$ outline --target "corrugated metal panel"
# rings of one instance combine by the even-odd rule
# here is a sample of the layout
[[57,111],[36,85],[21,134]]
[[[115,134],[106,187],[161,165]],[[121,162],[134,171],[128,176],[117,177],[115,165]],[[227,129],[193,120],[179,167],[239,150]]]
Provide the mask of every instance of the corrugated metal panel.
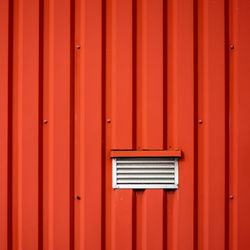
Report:
[[[250,60],[250,18],[250,1],[244,0],[92,0],[0,0],[0,55],[0,249],[50,250],[89,249],[125,250],[134,249],[184,250],[250,249],[249,228],[250,224],[249,171],[250,97],[249,76]],[[111,149],[182,149],[182,157],[179,162],[179,189],[174,191],[152,190],[112,190],[112,161],[109,154]]]

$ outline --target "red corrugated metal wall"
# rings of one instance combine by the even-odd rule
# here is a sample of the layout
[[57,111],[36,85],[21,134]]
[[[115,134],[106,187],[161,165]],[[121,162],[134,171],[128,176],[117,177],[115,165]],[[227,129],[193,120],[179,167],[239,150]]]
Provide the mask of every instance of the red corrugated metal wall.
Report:
[[[136,250],[192,250],[250,250],[249,228],[250,224],[250,171],[249,166],[250,136],[250,1],[245,0],[31,0],[0,0],[0,7],[0,178],[0,250],[91,250]],[[111,149],[182,149],[182,157],[179,164],[179,190],[174,191],[152,190],[139,191],[125,190],[113,190],[111,184],[111,161],[109,154]]]

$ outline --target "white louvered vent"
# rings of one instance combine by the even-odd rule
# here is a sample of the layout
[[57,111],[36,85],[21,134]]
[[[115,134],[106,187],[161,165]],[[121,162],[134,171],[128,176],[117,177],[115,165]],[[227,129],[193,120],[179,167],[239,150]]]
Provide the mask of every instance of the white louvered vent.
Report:
[[113,188],[120,189],[178,189],[178,158],[156,157],[139,158],[135,157],[124,157],[120,158],[112,158],[113,172]]

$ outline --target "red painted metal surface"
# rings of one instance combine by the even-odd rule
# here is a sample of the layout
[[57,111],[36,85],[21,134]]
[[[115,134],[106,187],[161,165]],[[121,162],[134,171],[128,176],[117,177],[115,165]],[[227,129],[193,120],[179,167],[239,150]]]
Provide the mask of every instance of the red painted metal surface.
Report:
[[110,155],[111,158],[120,157],[181,157],[181,151],[177,150],[111,150]]
[[[102,250],[165,250],[250,250],[249,229],[250,225],[249,168],[248,158],[250,153],[249,135],[250,131],[250,34],[250,2],[245,0],[35,0],[0,0],[0,7],[0,178],[0,250]],[[179,164],[179,189],[174,191],[154,190],[112,190],[112,166],[110,154],[118,154],[118,150],[131,150],[142,152],[177,152],[182,154]]]

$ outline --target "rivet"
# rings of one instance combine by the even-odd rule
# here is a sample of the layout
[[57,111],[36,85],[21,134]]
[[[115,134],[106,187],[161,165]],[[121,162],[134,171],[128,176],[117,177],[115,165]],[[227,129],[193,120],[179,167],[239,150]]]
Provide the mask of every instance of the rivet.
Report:
[[201,120],[199,120],[198,123],[201,124],[204,122]]
[[79,196],[77,196],[77,199],[80,200],[82,198]]
[[230,45],[230,49],[233,50],[234,49],[234,45]]
[[80,49],[80,45],[77,45],[76,48],[77,49],[79,50]]
[[49,122],[46,120],[44,120],[44,124],[47,124]]
[[111,123],[111,120],[109,119],[107,119],[107,123]]
[[229,199],[233,200],[231,199],[234,199],[233,195],[231,195],[230,194]]

